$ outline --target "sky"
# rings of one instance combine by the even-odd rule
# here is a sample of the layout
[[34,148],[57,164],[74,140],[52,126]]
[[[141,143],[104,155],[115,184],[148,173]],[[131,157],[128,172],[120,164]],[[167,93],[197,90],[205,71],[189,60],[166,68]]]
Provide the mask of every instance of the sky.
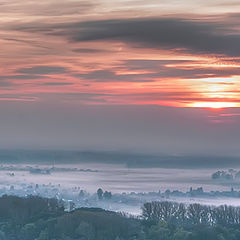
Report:
[[0,148],[40,148],[120,150],[175,154],[198,154],[239,155],[240,127],[240,1],[232,0],[157,0],[97,0],[93,1],[75,0],[0,0],[0,42],[1,46],[0,53]]

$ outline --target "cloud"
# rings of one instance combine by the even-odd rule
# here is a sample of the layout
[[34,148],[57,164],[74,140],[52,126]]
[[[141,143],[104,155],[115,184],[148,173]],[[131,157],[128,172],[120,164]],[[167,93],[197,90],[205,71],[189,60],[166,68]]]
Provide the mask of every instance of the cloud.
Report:
[[0,74],[0,86],[3,87],[13,87],[15,84],[11,81],[14,80],[26,80],[43,79],[44,77],[45,76],[35,75],[22,75],[16,74],[18,75],[3,75],[1,76]]
[[0,101],[16,101],[31,102],[36,100],[37,98],[33,96],[28,95],[24,96],[17,94],[0,94]]
[[61,92],[57,93],[51,94],[52,97],[56,99],[60,98],[65,101],[69,101],[74,102],[87,104],[89,103],[93,104],[97,104],[102,103],[100,104],[105,104],[108,102],[108,98],[117,97],[113,94],[100,93],[88,92],[70,92],[66,93]]
[[82,79],[95,81],[100,82],[149,82],[154,81],[153,76],[152,76],[149,74],[116,74],[115,72],[108,70],[97,70],[99,71],[94,71],[82,74],[77,74],[74,76]]
[[72,40],[76,42],[98,41],[102,40],[109,41],[121,41],[137,47],[182,50],[189,52],[208,54],[222,54],[232,56],[240,56],[240,33],[234,34],[230,32],[229,25],[223,22],[213,23],[214,22],[197,21],[175,18],[140,18],[136,19],[120,19],[116,20],[112,19],[107,20],[86,22],[68,24],[63,28],[57,32],[52,32],[52,34],[68,36]]
[[150,74],[145,74],[150,77],[155,78],[176,78],[181,79],[198,79],[210,77],[229,77],[235,75],[240,75],[240,67],[232,67],[230,66],[226,68],[206,66],[201,66],[202,62],[186,60],[159,60],[137,59],[127,60],[122,62],[121,68],[127,69],[131,71],[143,70],[153,72]]
[[[202,67],[191,65],[187,67],[187,64],[194,64],[194,61],[180,60],[153,60],[141,59],[143,60],[135,59],[137,60],[131,59],[133,60],[126,60],[121,62],[111,70],[106,69],[104,70],[90,71],[86,73],[81,73],[73,75],[84,80],[89,80],[97,82],[150,82],[159,81],[166,79],[194,79],[224,77],[229,77],[240,74],[240,67],[216,68],[206,67]],[[131,71],[135,73],[130,74],[124,73],[126,71],[127,72]],[[228,82],[223,84],[229,84]],[[197,64],[201,63],[195,62]],[[145,71],[147,73],[142,73]]]
[[62,74],[66,73],[67,69],[62,67],[56,66],[36,66],[27,68],[22,68],[18,70],[17,69],[17,73],[28,74],[45,75],[58,74]]
[[68,0],[57,0],[59,1],[53,0],[49,0],[35,1],[25,0],[24,2],[20,1],[8,1],[4,3],[0,3],[1,9],[3,13],[9,13],[11,14],[16,13],[24,15],[37,16],[42,16],[51,17],[68,15],[81,14],[86,14],[94,9],[97,5],[95,2],[80,0],[76,1]]
[[73,83],[67,82],[45,82],[47,83],[43,83],[43,85],[50,86],[62,86],[73,85]]
[[5,76],[0,76],[0,80],[27,80],[40,79],[44,78],[44,76],[36,75],[3,75]]
[[34,22],[20,24],[10,27],[14,30],[47,34],[66,37],[74,42],[105,41],[117,41],[123,42],[135,47],[162,49],[185,51],[191,53],[236,56],[240,56],[240,35],[239,31],[236,31],[236,20],[233,25],[235,26],[231,27],[232,19],[228,14],[220,19],[215,19],[215,21],[199,20],[195,20],[180,18],[168,18],[164,17],[154,18],[113,19],[93,21],[63,23],[53,24]]
[[91,54],[106,53],[110,53],[114,51],[101,49],[87,48],[76,48],[78,49],[73,49],[72,51],[77,53],[84,54]]
[[0,76],[0,86],[3,87],[9,87],[13,85],[9,82],[5,80],[2,80]]
[[87,13],[95,8],[96,4],[90,1],[50,1],[50,3],[49,0],[44,3],[46,4],[40,4],[37,9],[36,6],[33,11],[32,9],[32,14],[36,15],[51,16],[74,15],[72,14],[82,14]]

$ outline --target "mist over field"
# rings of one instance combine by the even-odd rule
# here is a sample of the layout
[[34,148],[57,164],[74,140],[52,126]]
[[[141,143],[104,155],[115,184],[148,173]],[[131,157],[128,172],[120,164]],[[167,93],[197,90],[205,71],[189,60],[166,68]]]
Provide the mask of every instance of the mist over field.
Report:
[[[1,150],[0,155],[1,162],[0,169],[0,195],[9,194],[20,196],[33,195],[47,197],[55,197],[59,199],[66,199],[63,201],[73,201],[77,207],[100,207],[109,210],[120,211],[124,211],[130,214],[140,215],[142,205],[149,201],[163,201],[165,200],[187,204],[196,203],[207,205],[219,206],[225,204],[239,206],[240,186],[240,180],[234,182],[226,179],[215,180],[211,177],[217,170],[240,169],[237,158],[231,157],[226,165],[225,158],[200,156],[196,157],[183,157],[143,155],[130,153],[108,152],[53,151],[47,150],[33,150],[29,151],[23,150]],[[112,199],[99,202],[96,198],[97,188],[112,193]],[[210,165],[208,161],[212,161]]]
[[[236,169],[240,169],[239,157],[209,156],[186,156],[156,155],[110,151],[87,151],[39,150],[0,150],[1,171],[1,185],[12,185],[22,183],[46,184],[51,183],[64,186],[70,188],[77,187],[93,193],[99,186],[114,192],[144,192],[173,190],[188,191],[191,187],[195,188],[202,187],[205,191],[229,190],[232,185],[238,189],[240,185],[235,184],[228,181],[213,181],[212,174],[219,170]],[[32,174],[28,172],[30,167],[34,169],[44,169],[55,170],[48,175],[40,174]],[[6,174],[14,172],[14,177]]]

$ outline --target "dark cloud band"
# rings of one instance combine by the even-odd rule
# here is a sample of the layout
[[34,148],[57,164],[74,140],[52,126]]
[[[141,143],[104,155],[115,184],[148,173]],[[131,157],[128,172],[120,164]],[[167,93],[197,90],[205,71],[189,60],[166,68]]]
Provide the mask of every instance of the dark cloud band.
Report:
[[156,19],[132,19],[110,20],[78,23],[70,24],[63,32],[71,37],[72,40],[77,42],[105,40],[110,41],[122,41],[126,43],[135,44],[135,46],[150,48],[184,50],[189,52],[209,54],[220,54],[232,56],[240,56],[240,34],[232,34],[228,28],[229,24],[219,23],[211,23],[178,19],[171,19],[160,18]]

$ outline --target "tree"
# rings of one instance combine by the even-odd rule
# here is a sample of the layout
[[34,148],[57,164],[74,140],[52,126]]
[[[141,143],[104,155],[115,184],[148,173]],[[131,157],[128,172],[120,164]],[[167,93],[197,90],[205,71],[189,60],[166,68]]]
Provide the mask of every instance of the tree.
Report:
[[158,221],[167,221],[165,222],[172,220],[177,217],[178,208],[179,204],[171,202],[164,201],[162,202],[157,202],[145,203],[142,209],[143,213],[142,212],[143,217],[149,220]]
[[103,191],[100,187],[97,191],[98,199],[101,200],[103,199]]
[[193,239],[191,237],[192,234],[191,233],[186,231],[182,229],[176,229],[178,230],[174,233],[173,238],[173,240],[189,240]]
[[84,238],[88,240],[94,240],[95,236],[94,230],[92,226],[92,225],[89,224],[89,223],[82,221],[79,225],[77,229],[76,230],[76,234],[79,236]]
[[145,219],[149,220],[152,220],[152,203],[148,202],[146,204],[145,202],[142,208],[142,215]]
[[79,198],[84,198],[85,195],[83,190],[82,189],[79,193]]
[[37,240],[49,240],[49,238],[48,234],[46,230],[42,230],[40,233],[39,238],[38,236]]
[[170,240],[172,239],[171,234],[172,236],[170,229],[168,227],[167,223],[163,222],[159,222],[159,224],[157,225],[153,225],[150,229],[148,235],[148,239],[155,240]]
[[4,232],[0,231],[0,240],[6,240],[6,237]]
[[105,191],[103,195],[104,199],[108,200],[112,198],[112,193],[107,191]]
[[36,229],[37,231],[35,224],[31,223],[27,224],[22,228],[22,234],[24,239],[28,239],[30,240],[34,239],[34,235],[36,238],[36,231],[37,233]]
[[188,213],[188,217],[191,223],[195,224],[199,224],[201,223],[201,219],[202,207],[200,204],[198,204],[194,203],[196,204],[191,204],[189,205],[187,213]]

